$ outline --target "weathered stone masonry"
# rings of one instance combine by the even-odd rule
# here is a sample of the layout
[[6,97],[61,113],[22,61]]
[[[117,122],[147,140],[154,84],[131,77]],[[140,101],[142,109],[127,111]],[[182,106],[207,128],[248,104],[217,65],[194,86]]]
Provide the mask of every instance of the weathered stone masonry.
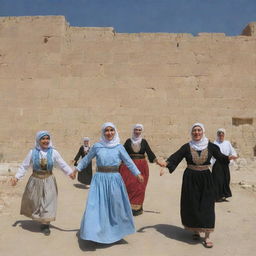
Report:
[[53,135],[54,143],[66,159],[71,159],[76,152],[83,136],[88,136],[97,141],[101,124],[106,121],[113,121],[117,126],[124,141],[130,134],[132,124],[139,122],[144,124],[146,137],[158,155],[167,156],[189,139],[189,130],[192,123],[199,121],[205,124],[208,138],[214,140],[216,128],[224,127],[227,131],[227,138],[233,142],[242,157],[251,157],[255,154],[256,136],[256,38],[255,23],[249,24],[240,35],[231,37],[224,34],[200,33],[197,37],[190,34],[151,33],[128,34],[115,32],[113,28],[70,27],[63,16],[38,16],[34,17],[0,17],[0,118],[1,122],[0,133],[0,161],[19,161],[24,158],[29,148],[33,146],[34,136],[37,130],[48,129]]

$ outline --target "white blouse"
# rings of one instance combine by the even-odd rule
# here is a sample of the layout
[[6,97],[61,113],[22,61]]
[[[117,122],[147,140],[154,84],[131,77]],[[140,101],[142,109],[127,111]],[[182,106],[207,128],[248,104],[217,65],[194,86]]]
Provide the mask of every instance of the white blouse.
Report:
[[[237,156],[237,154],[235,150],[229,141],[225,140],[223,142],[219,142],[215,140],[214,143],[215,144],[219,147],[221,152],[225,155],[228,156],[232,155],[233,156]],[[212,166],[215,162],[216,161],[215,158],[212,158],[211,161]],[[232,163],[233,161],[234,160],[229,161]]]
[[[52,155],[53,161],[54,166],[56,167],[56,164],[66,175],[70,175],[73,171],[69,165],[65,162],[57,150],[53,149]],[[32,150],[30,150],[23,162],[19,167],[17,172],[15,176],[17,179],[21,179],[25,174],[30,166],[32,166]],[[39,158],[39,159],[46,158],[47,160],[47,152],[41,151],[40,149]]]

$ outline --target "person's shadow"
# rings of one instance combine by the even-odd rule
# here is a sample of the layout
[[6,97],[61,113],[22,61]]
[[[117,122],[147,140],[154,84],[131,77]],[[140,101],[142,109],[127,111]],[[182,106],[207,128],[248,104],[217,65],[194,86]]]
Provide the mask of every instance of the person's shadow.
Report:
[[144,231],[147,229],[154,229],[168,238],[172,239],[186,243],[190,244],[194,244],[199,242],[201,241],[198,241],[192,240],[192,235],[193,233],[187,230],[184,230],[183,228],[172,225],[164,224],[156,224],[158,225],[149,226],[145,226],[136,231],[140,233],[146,232]]
[[[40,228],[40,225],[42,225],[38,222],[30,220],[19,220],[12,224],[13,227],[17,227],[18,226],[25,230],[32,232],[39,233],[41,233],[42,232]],[[50,228],[65,232],[76,232],[80,229],[63,229],[58,227],[51,224],[50,223]]]
[[80,189],[88,189],[84,187],[86,186],[83,184],[73,184],[73,186]]
[[121,240],[111,244],[103,244],[91,241],[83,240],[80,237],[80,235],[79,230],[76,235],[77,236],[79,248],[83,251],[96,251],[98,249],[103,249],[111,247],[115,245],[122,244],[129,244],[123,239],[121,239]]

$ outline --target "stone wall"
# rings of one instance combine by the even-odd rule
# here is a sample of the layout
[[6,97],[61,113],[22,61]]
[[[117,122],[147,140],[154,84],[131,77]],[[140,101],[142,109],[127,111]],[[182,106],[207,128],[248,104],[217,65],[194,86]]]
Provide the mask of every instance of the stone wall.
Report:
[[189,34],[149,33],[128,34],[115,32],[113,28],[70,27],[63,16],[37,16],[35,17],[8,17],[0,18],[0,77],[1,107],[0,118],[1,122],[0,133],[0,161],[21,161],[33,144],[36,131],[46,129],[52,133],[55,146],[62,154],[67,161],[73,158],[81,142],[82,136],[90,136],[94,142],[98,140],[100,127],[106,121],[113,121],[117,126],[123,142],[129,136],[133,123],[143,123],[145,127],[145,135],[154,151],[160,156],[168,156],[189,139],[189,130],[192,123],[199,121],[205,124],[208,137],[214,141],[216,129],[222,127],[227,129],[227,138],[233,142],[242,157],[253,157],[256,143],[256,40],[255,33],[244,32],[241,36],[228,37],[224,34],[200,33],[196,36]]

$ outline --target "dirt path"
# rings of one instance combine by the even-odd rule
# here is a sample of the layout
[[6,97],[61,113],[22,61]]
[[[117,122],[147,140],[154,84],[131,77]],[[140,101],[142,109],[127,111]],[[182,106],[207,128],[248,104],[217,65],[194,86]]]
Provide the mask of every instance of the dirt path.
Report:
[[192,241],[190,232],[183,230],[180,220],[179,211],[179,204],[182,173],[181,166],[172,175],[166,174],[160,178],[159,173],[159,168],[150,164],[150,178],[144,208],[146,213],[135,218],[137,233],[126,237],[118,244],[105,246],[79,240],[77,236],[81,217],[83,213],[88,190],[79,188],[78,183],[69,179],[58,170],[55,171],[59,190],[59,200],[57,221],[53,222],[51,235],[47,237],[40,233],[38,224],[19,214],[21,197],[29,175],[14,188],[9,186],[6,181],[8,177],[0,176],[0,250],[0,256],[35,256],[54,255],[58,256],[83,255],[125,256],[130,255],[143,256],[158,255],[163,256],[172,255],[176,256],[199,255],[214,255],[243,256],[254,255],[256,250],[256,192],[254,187],[242,188],[238,183],[242,180],[251,184],[256,184],[256,170],[254,165],[248,169],[232,172],[232,186],[233,198],[228,202],[216,204],[216,229],[212,236],[215,248],[209,249],[204,248],[201,243],[196,243]]

